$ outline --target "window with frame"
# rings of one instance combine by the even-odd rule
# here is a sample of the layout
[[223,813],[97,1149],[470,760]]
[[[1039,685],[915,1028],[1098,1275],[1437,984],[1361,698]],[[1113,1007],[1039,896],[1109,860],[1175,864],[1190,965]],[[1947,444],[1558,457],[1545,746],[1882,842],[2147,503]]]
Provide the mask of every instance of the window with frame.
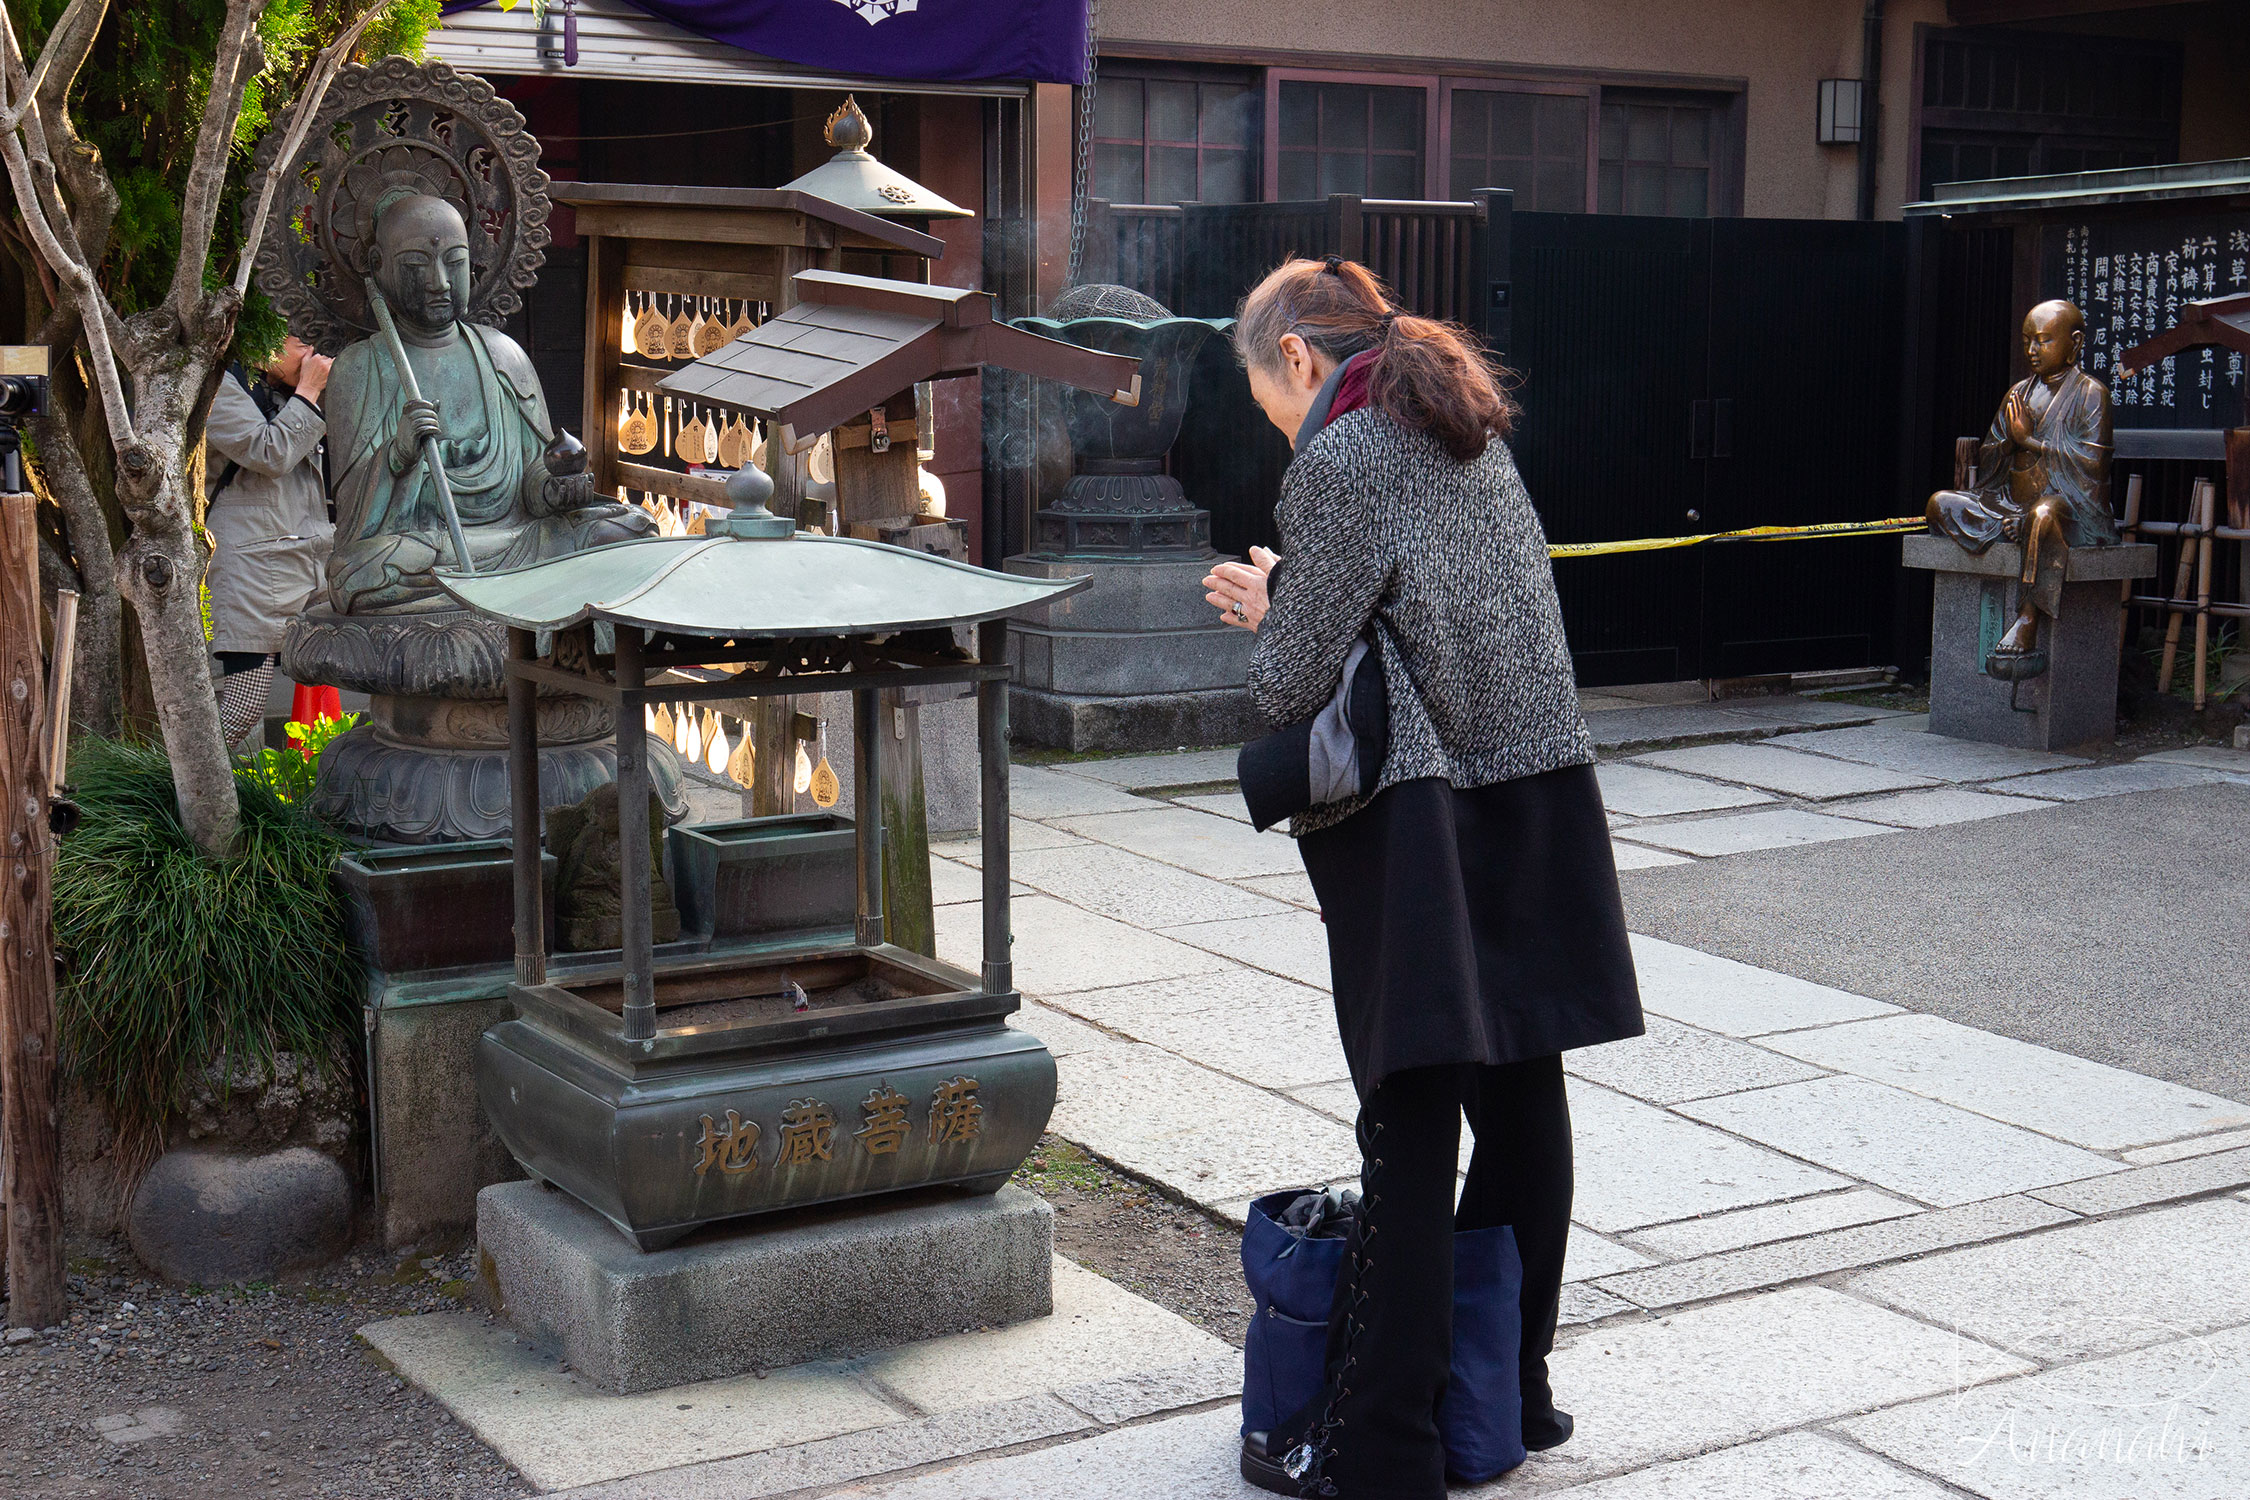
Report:
[[1563,94],[1467,86],[1456,81],[1449,91],[1449,184],[1451,198],[1464,201],[1478,188],[1511,189],[1518,209],[1546,212],[1583,212],[1586,206],[1589,99],[1583,94]]
[[1710,102],[1635,97],[1621,91],[1605,90],[1600,112],[1597,212],[1615,214],[1706,218],[1712,212],[1718,106]]
[[2176,160],[2180,109],[2180,53],[2169,43],[2028,33],[1938,34],[1927,37],[1922,60],[1919,196],[1927,200],[1938,183],[2154,165]]
[[1104,64],[1097,75],[1091,164],[1092,196],[1114,203],[1239,202],[1257,199],[1258,91],[1244,81],[1139,75]]
[[1423,196],[1428,91],[1425,87],[1358,84],[1283,78],[1278,86],[1278,198],[1289,201],[1317,199],[1337,192],[1375,198],[1415,199]]

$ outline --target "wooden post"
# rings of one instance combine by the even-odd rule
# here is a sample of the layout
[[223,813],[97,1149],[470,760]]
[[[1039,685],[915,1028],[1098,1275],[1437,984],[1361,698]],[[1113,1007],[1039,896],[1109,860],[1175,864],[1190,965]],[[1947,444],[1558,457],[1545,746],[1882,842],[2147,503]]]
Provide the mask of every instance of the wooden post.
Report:
[[2195,623],[2193,709],[2200,715],[2207,707],[2207,670],[2209,651],[2209,629],[2212,586],[2214,532],[2217,522],[2217,488],[2209,481],[2204,481],[2202,489],[2201,534],[2197,540],[2198,570]]
[[34,500],[30,494],[0,496],[0,1149],[5,1149],[9,1321],[16,1327],[43,1328],[66,1317],[56,1064],[47,764]]
[[2169,694],[2173,681],[2189,589],[2192,582],[2196,551],[2195,528],[2206,524],[2212,490],[2207,480],[2197,480],[2192,491],[2187,524],[2178,532],[2180,549],[2175,572],[2175,583],[2168,600],[2168,619],[2159,673],[2158,693]]

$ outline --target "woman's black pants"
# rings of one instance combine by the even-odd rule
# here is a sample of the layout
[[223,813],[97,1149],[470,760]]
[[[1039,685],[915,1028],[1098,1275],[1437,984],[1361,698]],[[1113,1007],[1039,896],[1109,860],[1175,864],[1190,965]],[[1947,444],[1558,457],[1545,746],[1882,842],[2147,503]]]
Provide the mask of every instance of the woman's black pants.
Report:
[[[1545,1365],[1555,1334],[1573,1186],[1570,1122],[1559,1055],[1512,1063],[1421,1068],[1390,1075],[1363,1104],[1359,1121],[1363,1200],[1358,1235],[1339,1281],[1328,1332],[1329,1388],[1313,1407],[1284,1425],[1287,1445],[1309,1440],[1325,1452],[1311,1493],[1346,1500],[1442,1500],[1446,1476],[1435,1416],[1447,1382],[1452,1342],[1453,1233],[1511,1224],[1523,1265],[1521,1370],[1525,1423],[1536,1435],[1552,1422],[1552,1397]],[[1465,1112],[1476,1147],[1456,1209],[1459,1126]]]

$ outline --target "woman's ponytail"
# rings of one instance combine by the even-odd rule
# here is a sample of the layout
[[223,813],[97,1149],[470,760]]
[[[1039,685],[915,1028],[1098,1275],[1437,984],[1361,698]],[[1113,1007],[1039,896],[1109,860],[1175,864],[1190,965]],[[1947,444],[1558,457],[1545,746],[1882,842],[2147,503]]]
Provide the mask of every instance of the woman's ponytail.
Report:
[[1509,437],[1517,410],[1490,363],[1465,328],[1398,310],[1379,279],[1367,267],[1336,255],[1321,261],[1298,259],[1282,264],[1247,295],[1240,307],[1233,339],[1242,362],[1271,370],[1278,361],[1280,336],[1294,331],[1312,348],[1339,362],[1371,348],[1378,352],[1371,371],[1370,401],[1401,427],[1431,434],[1457,462],[1481,456],[1491,436]]

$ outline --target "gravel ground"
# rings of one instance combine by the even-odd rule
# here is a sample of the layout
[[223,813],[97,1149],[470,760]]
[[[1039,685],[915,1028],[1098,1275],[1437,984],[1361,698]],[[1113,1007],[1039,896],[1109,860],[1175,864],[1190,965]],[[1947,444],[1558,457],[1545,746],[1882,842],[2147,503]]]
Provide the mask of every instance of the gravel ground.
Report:
[[1110,1170],[1071,1144],[1048,1135],[1018,1173],[1015,1181],[1047,1198],[1056,1210],[1056,1251],[1239,1347],[1244,1343],[1252,1305],[1240,1267],[1240,1232],[1152,1192],[1146,1185]]
[[275,1285],[184,1291],[153,1283],[119,1247],[73,1245],[69,1326],[0,1349],[0,1495],[16,1500],[90,1496],[108,1500],[233,1500],[247,1495],[332,1500],[494,1500],[533,1493],[510,1468],[456,1424],[438,1404],[397,1380],[354,1334],[379,1318],[462,1308],[468,1296],[471,1256],[397,1260],[371,1246],[325,1270]]
[[[434,1311],[472,1311],[473,1248],[440,1257],[399,1259],[370,1244],[329,1268],[282,1282],[214,1290],[169,1288],[148,1278],[120,1245],[74,1244],[68,1327],[0,1346],[0,1496],[10,1500],[239,1500],[499,1500],[533,1494],[530,1487],[429,1398],[398,1380],[355,1333],[371,1321]],[[1055,1204],[1058,1251],[1239,1346],[1251,1311],[1238,1266],[1238,1234],[1107,1169],[1067,1143],[1048,1137],[1016,1179]]]

